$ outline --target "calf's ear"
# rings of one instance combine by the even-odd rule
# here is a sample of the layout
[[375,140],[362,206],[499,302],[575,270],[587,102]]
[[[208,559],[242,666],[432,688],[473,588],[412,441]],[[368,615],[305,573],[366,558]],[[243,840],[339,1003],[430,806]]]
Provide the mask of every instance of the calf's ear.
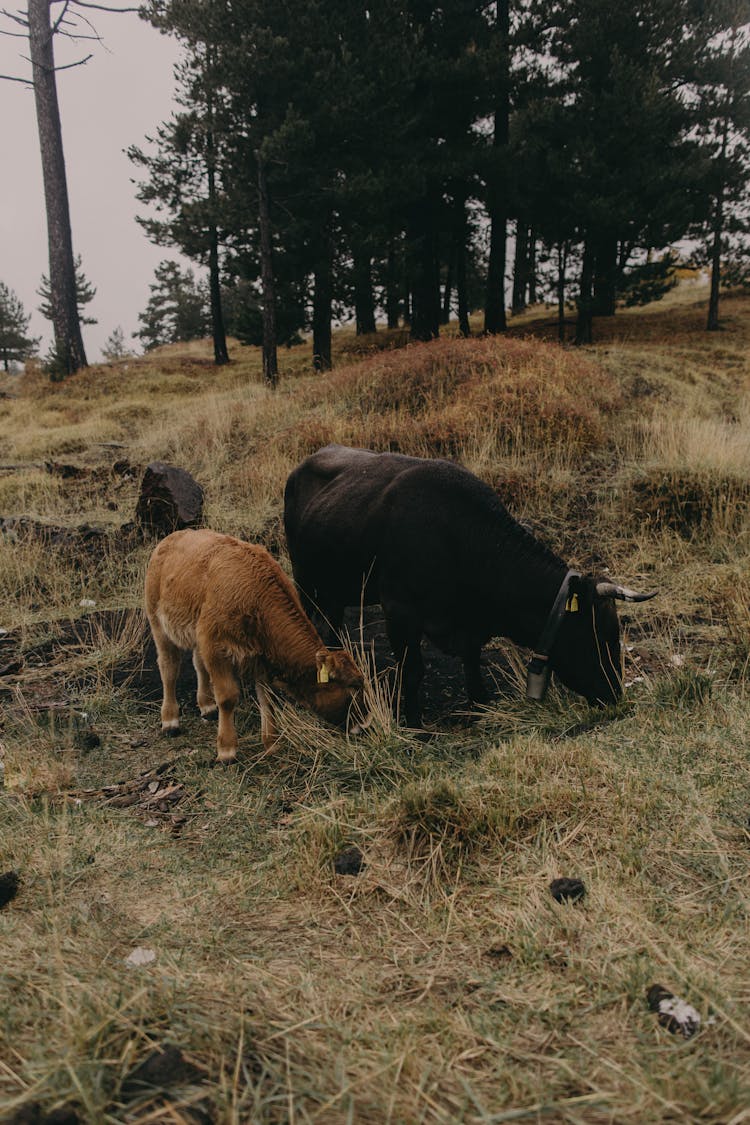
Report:
[[329,667],[328,660],[329,653],[324,649],[316,651],[317,682],[320,684],[328,683],[331,678],[331,668]]

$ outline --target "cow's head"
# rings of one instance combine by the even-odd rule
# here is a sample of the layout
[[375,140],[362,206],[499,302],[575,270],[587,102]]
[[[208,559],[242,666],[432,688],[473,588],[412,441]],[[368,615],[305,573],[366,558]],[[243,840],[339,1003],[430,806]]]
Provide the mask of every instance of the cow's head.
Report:
[[568,602],[556,639],[550,651],[550,666],[562,683],[575,692],[583,696],[592,704],[604,705],[615,702],[622,696],[623,678],[620,627],[615,600],[638,602],[652,598],[656,593],[643,594],[607,581],[577,576],[571,580]]
[[357,734],[368,726],[371,720],[366,708],[363,675],[347,650],[333,650],[321,649],[316,654],[317,676],[317,688],[315,696],[315,708],[324,719],[336,726],[343,727],[351,734]]

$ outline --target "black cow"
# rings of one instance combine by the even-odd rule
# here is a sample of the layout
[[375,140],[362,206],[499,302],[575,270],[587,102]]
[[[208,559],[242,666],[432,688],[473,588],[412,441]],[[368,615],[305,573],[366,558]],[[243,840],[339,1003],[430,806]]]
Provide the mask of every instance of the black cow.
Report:
[[527,695],[542,699],[551,668],[565,685],[594,703],[615,702],[622,694],[620,631],[614,598],[637,601],[652,597],[577,573],[513,519],[492,489],[469,472],[452,463],[329,445],[308,457],[290,474],[285,491],[285,529],[295,578],[307,608],[321,612],[334,628],[340,628],[345,606],[381,603],[393,651],[402,664],[405,719],[410,726],[420,726],[419,688],[424,672],[420,646],[424,634],[442,651],[462,657],[469,700],[484,703],[488,695],[480,674],[480,649],[492,636],[501,635],[533,650]]

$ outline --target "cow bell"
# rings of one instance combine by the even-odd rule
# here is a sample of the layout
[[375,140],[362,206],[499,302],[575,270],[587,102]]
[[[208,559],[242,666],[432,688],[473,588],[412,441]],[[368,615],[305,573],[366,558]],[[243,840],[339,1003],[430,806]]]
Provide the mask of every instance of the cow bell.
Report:
[[550,669],[547,657],[537,654],[533,654],[528,666],[527,672],[526,699],[536,701],[542,701],[546,694],[550,678]]

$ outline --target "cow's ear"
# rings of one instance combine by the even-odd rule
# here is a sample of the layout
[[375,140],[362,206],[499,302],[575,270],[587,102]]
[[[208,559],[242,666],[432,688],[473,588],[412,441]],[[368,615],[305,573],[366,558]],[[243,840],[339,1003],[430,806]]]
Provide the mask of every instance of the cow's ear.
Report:
[[331,669],[328,662],[329,654],[327,650],[323,649],[316,652],[317,682],[320,684],[328,683],[331,678]]
[[566,608],[567,612],[580,612],[584,610],[590,610],[594,597],[593,584],[582,575],[574,575],[570,578]]
[[582,588],[579,575],[571,575],[568,585],[568,594],[565,607],[566,613],[578,613],[580,610],[580,597]]

